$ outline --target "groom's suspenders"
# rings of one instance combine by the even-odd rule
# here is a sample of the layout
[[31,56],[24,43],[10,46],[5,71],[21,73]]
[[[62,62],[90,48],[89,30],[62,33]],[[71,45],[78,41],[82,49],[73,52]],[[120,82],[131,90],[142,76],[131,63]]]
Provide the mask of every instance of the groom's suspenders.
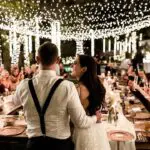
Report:
[[46,136],[45,121],[44,116],[46,111],[48,107],[52,97],[56,89],[63,80],[64,79],[58,79],[54,84],[51,89],[45,102],[43,108],[40,107],[39,101],[36,94],[33,84],[32,80],[29,80],[28,84],[29,86],[30,92],[32,96],[35,106],[39,115],[40,121],[41,131],[44,137],[45,136]]

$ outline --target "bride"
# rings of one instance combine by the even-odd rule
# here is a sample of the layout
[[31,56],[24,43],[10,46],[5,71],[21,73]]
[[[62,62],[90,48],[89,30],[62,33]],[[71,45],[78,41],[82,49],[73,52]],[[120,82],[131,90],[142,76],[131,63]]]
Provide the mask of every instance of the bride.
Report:
[[[75,60],[73,67],[72,76],[76,77],[78,79],[79,83],[77,87],[78,92],[81,100],[81,102],[87,114],[90,116],[94,115],[97,110],[101,108],[104,100],[105,94],[105,89],[101,82],[96,73],[96,64],[93,58],[89,56],[85,55],[78,55],[76,59]],[[85,129],[81,129],[77,127],[75,127],[73,137],[73,139],[75,143],[75,149],[78,150],[110,150],[110,147],[106,132],[104,127],[102,123],[98,123],[96,124],[95,124],[89,128]]]

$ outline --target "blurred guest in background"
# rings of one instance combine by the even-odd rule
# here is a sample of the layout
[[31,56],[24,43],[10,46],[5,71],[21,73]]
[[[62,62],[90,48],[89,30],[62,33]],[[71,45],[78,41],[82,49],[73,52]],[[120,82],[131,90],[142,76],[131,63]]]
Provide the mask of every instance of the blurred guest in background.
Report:
[[101,62],[100,57],[97,53],[95,57],[94,58],[94,59],[96,63],[97,71],[97,75],[100,75],[101,73]]
[[31,68],[27,66],[25,66],[24,71],[24,79],[27,78],[32,78],[32,75]]
[[5,87],[5,91],[11,91],[12,89],[12,84],[9,73],[7,70],[3,70],[2,73],[2,83]]
[[127,71],[129,67],[130,64],[131,66],[131,56],[129,52],[126,52],[125,54],[125,58],[121,63],[119,68],[121,69],[119,70],[123,70]]
[[12,83],[12,90],[15,90],[17,86],[20,82],[20,81],[24,79],[24,74],[22,69],[19,73],[19,69],[18,65],[13,65],[11,69],[11,72],[10,79]]

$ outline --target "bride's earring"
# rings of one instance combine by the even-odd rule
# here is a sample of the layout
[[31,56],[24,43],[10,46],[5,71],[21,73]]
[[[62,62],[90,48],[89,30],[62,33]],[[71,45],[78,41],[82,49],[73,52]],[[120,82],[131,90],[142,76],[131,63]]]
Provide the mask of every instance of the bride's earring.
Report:
[[83,74],[84,73],[87,71],[87,67],[83,67],[82,70]]

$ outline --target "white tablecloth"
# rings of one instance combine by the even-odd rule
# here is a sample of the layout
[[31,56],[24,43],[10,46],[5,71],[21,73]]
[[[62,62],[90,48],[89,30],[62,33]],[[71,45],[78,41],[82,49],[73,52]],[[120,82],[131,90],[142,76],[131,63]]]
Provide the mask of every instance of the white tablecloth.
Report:
[[117,130],[127,131],[128,132],[134,135],[134,139],[132,141],[124,142],[119,142],[119,149],[118,147],[118,143],[115,141],[110,141],[111,149],[114,150],[136,150],[135,144],[136,136],[134,127],[133,123],[132,123],[126,119],[126,118],[121,112],[118,116],[118,120],[116,125],[113,123],[111,124],[106,121],[107,122],[103,122],[104,126],[105,124],[106,130],[106,131]]

